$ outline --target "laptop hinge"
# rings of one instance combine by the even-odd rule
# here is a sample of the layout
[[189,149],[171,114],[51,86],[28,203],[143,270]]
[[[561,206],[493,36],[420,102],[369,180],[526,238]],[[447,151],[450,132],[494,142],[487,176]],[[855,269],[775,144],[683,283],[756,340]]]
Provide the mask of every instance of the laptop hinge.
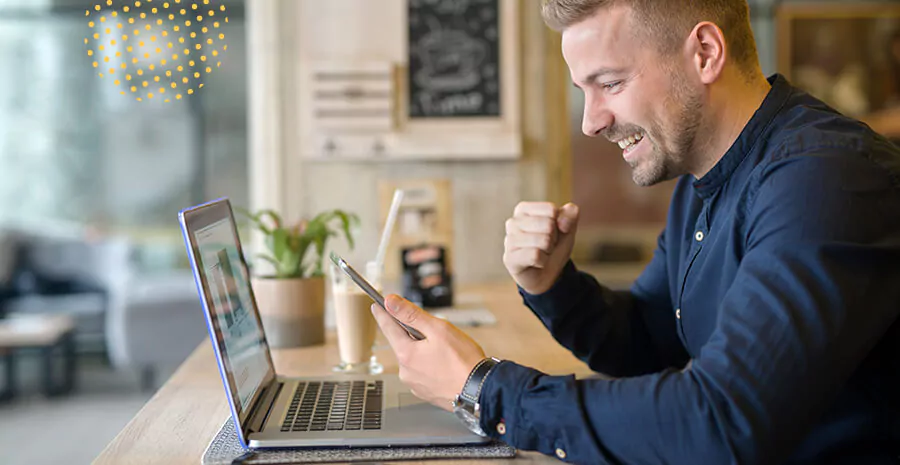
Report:
[[274,407],[275,402],[284,384],[274,379],[259,397],[251,415],[251,420],[249,427],[249,432],[257,432],[261,431],[271,412]]

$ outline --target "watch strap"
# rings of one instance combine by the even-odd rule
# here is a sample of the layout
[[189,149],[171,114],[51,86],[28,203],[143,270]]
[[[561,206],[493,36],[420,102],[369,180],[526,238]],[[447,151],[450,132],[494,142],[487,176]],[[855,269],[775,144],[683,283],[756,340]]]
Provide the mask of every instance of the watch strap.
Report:
[[485,358],[478,363],[473,369],[464,385],[459,397],[465,402],[474,407],[478,402],[482,386],[488,373],[501,361],[495,358]]

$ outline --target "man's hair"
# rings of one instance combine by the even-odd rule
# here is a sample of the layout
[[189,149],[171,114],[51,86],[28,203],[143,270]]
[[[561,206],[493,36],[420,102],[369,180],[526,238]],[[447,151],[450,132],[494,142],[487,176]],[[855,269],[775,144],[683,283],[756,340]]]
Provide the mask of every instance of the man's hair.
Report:
[[758,67],[758,56],[749,18],[749,6],[747,0],[544,0],[542,13],[545,23],[554,30],[561,31],[592,16],[600,9],[620,5],[630,7],[633,17],[637,22],[639,33],[657,45],[660,51],[665,54],[677,52],[689,33],[699,22],[708,21],[715,23],[723,31],[730,56],[741,70],[748,72]]

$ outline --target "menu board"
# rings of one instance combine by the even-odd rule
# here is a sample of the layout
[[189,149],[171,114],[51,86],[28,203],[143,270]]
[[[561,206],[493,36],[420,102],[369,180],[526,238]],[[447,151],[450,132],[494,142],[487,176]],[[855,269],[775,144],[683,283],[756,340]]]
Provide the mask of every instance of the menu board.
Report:
[[500,33],[499,0],[408,0],[409,100],[409,118],[440,118],[486,116],[500,116],[500,93],[499,39]]

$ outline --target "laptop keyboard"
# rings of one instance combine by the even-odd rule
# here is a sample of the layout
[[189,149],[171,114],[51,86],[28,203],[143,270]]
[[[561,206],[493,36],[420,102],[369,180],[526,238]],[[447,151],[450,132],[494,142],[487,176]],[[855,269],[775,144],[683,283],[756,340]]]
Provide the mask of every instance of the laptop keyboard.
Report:
[[383,381],[330,381],[328,382],[302,382],[298,385],[281,428],[282,432],[299,431],[381,430],[383,390]]

